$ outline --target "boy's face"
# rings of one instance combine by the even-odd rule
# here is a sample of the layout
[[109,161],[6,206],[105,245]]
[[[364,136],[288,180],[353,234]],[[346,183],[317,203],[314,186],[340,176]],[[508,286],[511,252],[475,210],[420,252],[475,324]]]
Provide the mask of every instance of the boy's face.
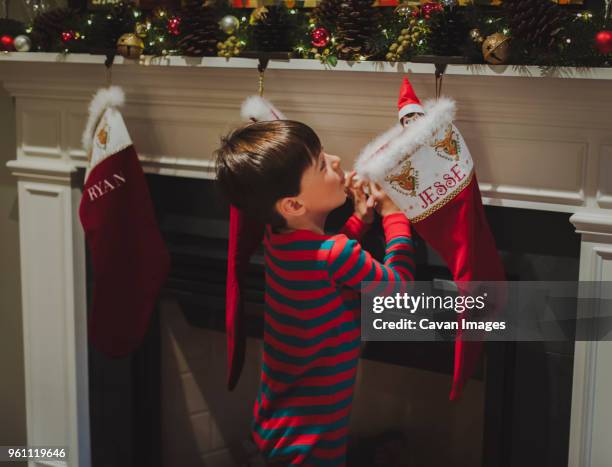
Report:
[[344,185],[345,176],[340,163],[340,157],[326,153],[322,150],[317,161],[304,172],[301,183],[301,192],[299,196],[302,200],[307,211],[318,214],[327,213],[345,203],[347,196]]

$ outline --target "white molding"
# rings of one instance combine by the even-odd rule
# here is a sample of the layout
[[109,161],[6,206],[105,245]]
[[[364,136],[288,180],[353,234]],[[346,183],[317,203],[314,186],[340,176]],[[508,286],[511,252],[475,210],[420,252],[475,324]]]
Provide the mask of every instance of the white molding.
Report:
[[143,166],[143,171],[147,173],[152,173],[169,176],[194,178],[209,179],[215,179],[214,164],[211,160],[203,160],[195,161],[191,159],[186,159],[167,157],[154,157],[143,155],[139,155],[139,159]]
[[[576,227],[576,232],[581,234],[602,235],[608,235],[612,236],[612,213],[608,212],[577,212],[570,217],[570,222]],[[583,280],[605,280],[603,279],[580,279]]]
[[[498,77],[558,78],[565,79],[589,79],[608,80],[612,79],[612,69],[603,67],[584,68],[580,67],[554,67],[547,71],[537,66],[472,64],[456,65],[447,66],[446,75],[470,75]],[[433,73],[435,65],[426,63],[400,62],[396,63],[367,61],[355,62],[339,60],[337,66],[333,67],[321,64],[319,60],[293,58],[289,60],[271,59],[267,69],[283,70],[354,72],[399,73]],[[253,58],[194,57],[176,56],[159,57],[155,56],[142,56],[141,60],[131,60],[116,56],[113,66],[117,65],[121,66],[168,67],[240,68],[257,69],[258,60]],[[10,52],[0,55],[0,62],[87,64],[104,64],[106,57],[102,55],[49,53],[41,52]]]
[[567,205],[582,205],[584,202],[584,195],[582,191],[578,192],[544,189],[506,185],[495,185],[488,183],[479,181],[480,191],[484,197],[519,200],[536,203],[545,203]]
[[[608,363],[612,355],[612,342],[576,341],[574,353],[574,368],[570,425],[570,435],[568,467],[599,467],[607,466],[612,455],[609,432],[608,417],[610,412],[609,391],[598,388],[612,381],[612,368]],[[605,270],[605,262],[612,262],[612,217],[589,213],[576,213],[569,219],[576,227],[577,231],[583,234],[580,262],[579,281],[612,281],[612,266],[608,275]],[[606,422],[600,424],[600,417],[606,417]],[[590,241],[595,239],[601,242]]]
[[77,191],[70,186],[70,176],[74,171],[74,167],[39,167],[37,173],[31,163],[11,161],[10,169],[18,178],[20,233],[20,256],[22,291],[22,307],[24,342],[24,363],[26,398],[27,437],[28,445],[44,445],[67,446],[69,455],[68,461],[48,463],[33,460],[29,465],[58,465],[74,467],[89,467],[90,461],[88,373],[86,326],[85,265],[83,235],[76,217],[75,202]]
[[594,246],[593,249],[594,256],[593,273],[594,280],[601,281],[612,281],[612,277],[607,277],[604,270],[605,262],[609,262],[612,261],[612,242],[610,242],[610,245],[602,246]]
[[32,467],[44,466],[45,467],[67,467],[70,465],[66,462],[60,461],[40,461],[30,462],[31,466]]
[[77,169],[75,165],[64,161],[48,161],[21,159],[11,160],[6,163],[7,167],[14,176],[21,178],[37,179],[46,181],[69,182]]
[[588,342],[580,341],[575,343],[574,356],[574,367],[572,389],[572,402],[570,422],[570,439],[569,444],[568,467],[596,467],[591,465],[591,453],[595,391],[597,351],[597,342]]
[[612,144],[602,144],[601,149],[599,163],[599,182],[596,197],[598,205],[603,208],[612,208]]

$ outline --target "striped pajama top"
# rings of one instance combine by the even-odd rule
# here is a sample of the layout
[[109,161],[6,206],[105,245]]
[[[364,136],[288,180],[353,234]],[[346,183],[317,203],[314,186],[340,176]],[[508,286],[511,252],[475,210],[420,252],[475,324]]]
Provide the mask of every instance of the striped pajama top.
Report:
[[287,233],[274,233],[267,225],[264,239],[265,255],[265,308],[263,344],[263,362],[260,386],[254,406],[252,436],[267,461],[280,465],[345,466],[349,420],[360,347],[360,281],[414,281],[414,252],[409,222],[403,213],[393,213],[382,218],[387,248],[383,264],[375,260],[358,242],[367,227],[356,215],[351,216],[338,235],[323,235],[307,230],[297,230]]

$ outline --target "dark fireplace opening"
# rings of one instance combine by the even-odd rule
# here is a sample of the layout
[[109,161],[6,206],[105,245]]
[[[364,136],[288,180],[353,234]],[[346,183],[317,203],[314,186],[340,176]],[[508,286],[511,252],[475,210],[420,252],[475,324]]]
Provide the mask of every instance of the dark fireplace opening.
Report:
[[[483,387],[482,396],[472,398],[473,410],[482,412],[481,422],[470,436],[478,453],[477,459],[441,458],[449,466],[515,467],[520,466],[556,467],[567,464],[573,359],[573,342],[526,343],[486,343],[482,363],[473,380]],[[169,463],[164,455],[164,422],[162,410],[166,375],[161,371],[163,325],[158,304],[143,345],[131,356],[121,359],[109,359],[90,348],[90,397],[93,466],[244,465],[248,448],[238,446],[236,455],[231,441],[225,457],[218,455],[223,449],[212,450],[210,455]],[[160,227],[172,258],[172,270],[159,299],[175,300],[187,328],[224,333],[225,278],[229,211],[227,204],[217,193],[211,180],[171,177],[148,174],[148,180]],[[578,280],[580,240],[569,221],[569,214],[502,207],[486,206],[486,213],[504,262],[509,280]],[[452,373],[453,343],[368,342],[363,349],[362,360],[391,368],[408,369],[448,383],[441,393],[446,399]],[[255,342],[262,336],[264,287],[263,247],[252,258],[246,284],[246,333]],[[359,438],[359,446],[350,446],[349,466],[372,466],[375,448],[385,440],[402,444],[406,435],[390,425],[375,435]],[[417,257],[417,280],[451,280],[451,275],[439,257],[415,234]],[[364,239],[363,246],[380,260],[384,255],[384,234],[378,221]],[[334,232],[351,213],[348,203],[330,216],[327,228]],[[225,385],[225,373],[220,372],[213,383],[219,387]],[[469,429],[453,418],[456,426],[446,435]],[[210,413],[223,414],[227,407],[210,407]],[[423,426],[435,425],[435,420],[423,420]],[[432,439],[432,447],[445,441]],[[221,426],[220,435],[231,436]],[[225,361],[214,363],[224,369]],[[209,383],[195,379],[199,386]],[[412,445],[411,450],[427,449]]]

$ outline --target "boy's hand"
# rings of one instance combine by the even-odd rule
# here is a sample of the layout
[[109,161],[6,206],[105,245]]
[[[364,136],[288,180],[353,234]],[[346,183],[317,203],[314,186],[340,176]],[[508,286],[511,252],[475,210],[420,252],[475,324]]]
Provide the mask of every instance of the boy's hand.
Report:
[[356,172],[352,171],[346,179],[345,182],[345,188],[349,197],[353,198],[354,208],[354,214],[367,224],[371,224],[374,219],[374,201],[371,196],[368,198],[363,188],[364,182],[355,179]]
[[369,186],[370,196],[369,200],[374,200],[375,206],[376,211],[383,217],[386,215],[399,212],[403,212],[389,197],[377,183],[373,182],[369,182]]

